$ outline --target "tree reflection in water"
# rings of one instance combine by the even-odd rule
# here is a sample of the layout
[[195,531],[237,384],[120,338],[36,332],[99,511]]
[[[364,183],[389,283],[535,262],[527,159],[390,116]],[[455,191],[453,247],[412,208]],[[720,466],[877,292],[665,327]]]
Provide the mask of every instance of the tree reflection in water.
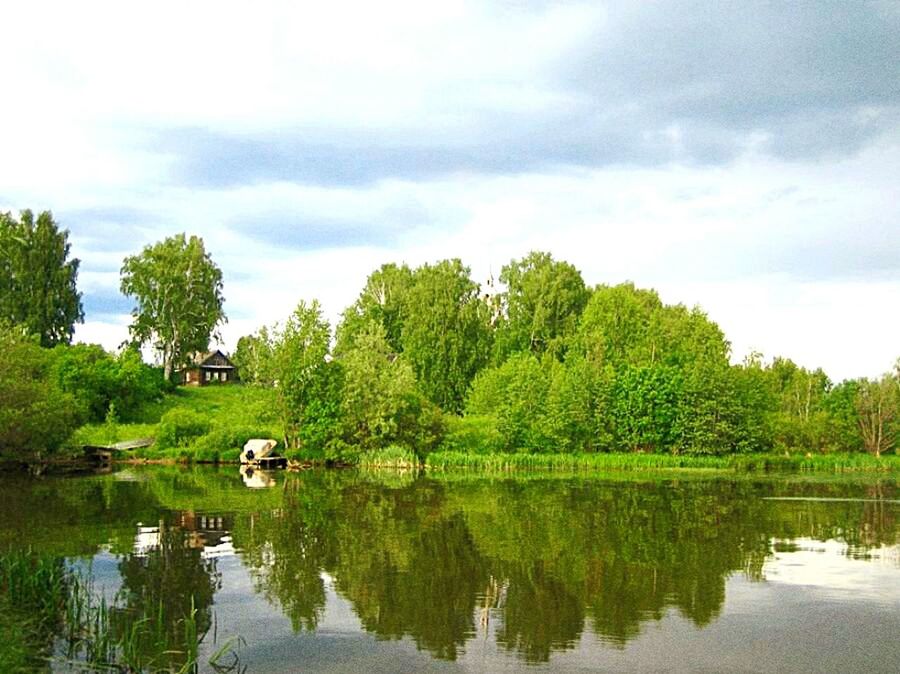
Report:
[[[235,550],[257,593],[287,616],[295,632],[320,629],[333,591],[349,603],[364,630],[383,640],[408,639],[437,658],[457,660],[472,643],[491,644],[531,662],[547,662],[554,653],[575,647],[587,631],[616,649],[630,643],[647,623],[676,612],[700,628],[716,621],[724,605],[727,579],[735,573],[760,581],[775,546],[788,551],[797,539],[842,541],[847,555],[864,558],[878,547],[898,544],[897,486],[894,480],[718,479],[483,478],[316,470],[294,475],[277,474],[274,489],[247,489],[236,471],[157,469],[127,482],[112,476],[28,484],[0,479],[9,516],[0,525],[0,553],[19,550],[23,542],[49,560],[88,559],[102,549],[115,556],[122,587],[110,618],[119,633],[145,617],[160,627],[137,641],[148,658],[164,650],[188,652],[211,626],[214,596],[223,581],[214,554]],[[134,550],[135,522],[159,521],[138,549]],[[194,611],[196,638],[186,631],[184,617]],[[210,519],[194,513],[221,513]]]
[[[800,536],[842,537],[853,547],[895,542],[895,521],[856,501],[838,509],[815,502],[794,503],[762,500],[773,487],[744,481],[659,481],[614,483],[574,480],[480,480],[438,481],[424,478],[386,486],[376,479],[311,473],[287,479],[282,509],[255,518],[251,538],[246,525],[234,535],[246,563],[254,569],[258,590],[282,607],[296,629],[315,629],[327,604],[322,572],[334,577],[336,590],[349,601],[365,629],[382,639],[410,638],[437,658],[456,659],[473,636],[494,618],[496,643],[532,662],[546,662],[552,653],[576,645],[586,624],[607,643],[621,646],[638,635],[644,622],[659,619],[673,608],[701,628],[716,619],[724,603],[726,578],[737,571],[759,581],[773,538]],[[829,493],[830,485],[818,485],[813,491]]]

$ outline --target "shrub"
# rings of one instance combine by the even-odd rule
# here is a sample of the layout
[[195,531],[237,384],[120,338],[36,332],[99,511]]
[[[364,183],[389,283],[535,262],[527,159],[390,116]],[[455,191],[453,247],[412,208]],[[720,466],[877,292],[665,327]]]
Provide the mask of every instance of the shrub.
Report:
[[181,408],[175,408],[164,414],[159,424],[156,443],[160,449],[183,447],[190,445],[195,439],[206,434],[210,431],[210,423],[206,417],[195,412]]
[[268,437],[269,432],[252,427],[243,426],[229,427],[215,427],[207,433],[199,437],[194,444],[196,460],[216,462],[224,460],[223,456],[227,450],[235,450],[239,453],[234,457],[236,458],[248,440],[252,438]]
[[486,454],[503,452],[505,448],[504,438],[497,428],[496,420],[492,417],[483,415],[468,415],[464,417],[449,417],[447,421],[447,431],[439,448],[440,452],[457,452],[469,454]]
[[78,421],[73,397],[61,390],[51,373],[52,359],[49,351],[40,347],[36,340],[25,337],[21,331],[0,326],[0,455],[7,453],[12,456],[19,456],[23,453],[37,453],[57,451],[69,437],[77,425]]

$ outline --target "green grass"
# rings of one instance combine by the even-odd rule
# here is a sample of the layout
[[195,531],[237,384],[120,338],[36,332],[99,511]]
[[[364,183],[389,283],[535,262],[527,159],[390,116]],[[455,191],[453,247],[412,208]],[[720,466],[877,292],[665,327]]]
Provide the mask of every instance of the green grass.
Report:
[[563,471],[570,472],[593,471],[715,470],[744,472],[755,471],[848,472],[883,472],[900,471],[900,456],[883,456],[879,459],[866,454],[794,455],[789,456],[766,454],[711,456],[677,456],[661,454],[613,453],[583,454],[468,454],[456,452],[438,452],[428,456],[425,465],[428,470],[475,470],[485,472],[530,471]]
[[250,437],[270,437],[281,440],[281,427],[274,413],[273,391],[256,387],[231,384],[227,385],[200,387],[180,387],[161,401],[147,407],[138,422],[90,424],[77,429],[70,442],[74,451],[84,445],[105,445],[148,437],[157,438],[163,430],[160,424],[164,417],[171,418],[174,412],[183,417],[194,415],[203,420],[209,428],[201,435],[179,439],[173,447],[156,443],[151,447],[129,453],[131,457],[139,459],[205,462],[236,461],[243,443]]
[[360,457],[358,465],[366,467],[418,468],[421,464],[415,453],[404,447],[397,445],[390,445],[384,448],[363,453]]

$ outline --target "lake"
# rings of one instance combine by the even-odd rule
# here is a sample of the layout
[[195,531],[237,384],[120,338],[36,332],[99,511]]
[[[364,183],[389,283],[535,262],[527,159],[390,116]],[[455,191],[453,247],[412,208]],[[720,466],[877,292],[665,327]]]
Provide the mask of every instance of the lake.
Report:
[[[618,671],[899,672],[900,668],[900,493],[896,478],[777,476],[737,477],[705,474],[487,477],[462,473],[437,475],[339,470],[242,474],[232,466],[219,468],[127,467],[102,475],[32,479],[14,475],[0,478],[4,516],[0,525],[0,551],[5,559],[26,559],[76,574],[95,597],[104,597],[113,638],[141,620],[160,626],[155,637],[134,642],[158,666],[177,668],[194,646],[200,671],[217,671],[207,662],[220,649],[216,666],[233,671]],[[32,665],[49,656],[52,669],[65,671],[71,658],[84,660],[86,645],[73,648],[63,622],[42,621],[28,643]],[[6,642],[15,642],[16,596],[6,596]]]

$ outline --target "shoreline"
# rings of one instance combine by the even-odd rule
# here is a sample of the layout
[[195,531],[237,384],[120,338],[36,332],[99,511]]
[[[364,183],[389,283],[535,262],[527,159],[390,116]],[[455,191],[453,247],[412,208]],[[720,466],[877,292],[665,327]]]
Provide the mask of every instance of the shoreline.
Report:
[[[490,475],[525,473],[558,473],[587,474],[604,472],[708,474],[779,474],[817,473],[822,474],[863,474],[900,475],[900,455],[883,455],[879,458],[865,454],[752,454],[716,456],[696,456],[626,453],[564,454],[525,454],[521,453],[469,454],[454,452],[436,452],[419,461],[412,454],[401,456],[375,451],[354,464],[289,458],[286,470],[293,471],[320,468],[351,468],[423,471],[427,473],[469,473]],[[80,473],[114,465],[205,466],[241,466],[240,462],[232,459],[213,461],[160,456],[118,458],[108,463],[99,464],[88,459],[69,456],[37,460],[7,459],[0,461],[0,467],[8,471],[41,475],[47,473]]]

